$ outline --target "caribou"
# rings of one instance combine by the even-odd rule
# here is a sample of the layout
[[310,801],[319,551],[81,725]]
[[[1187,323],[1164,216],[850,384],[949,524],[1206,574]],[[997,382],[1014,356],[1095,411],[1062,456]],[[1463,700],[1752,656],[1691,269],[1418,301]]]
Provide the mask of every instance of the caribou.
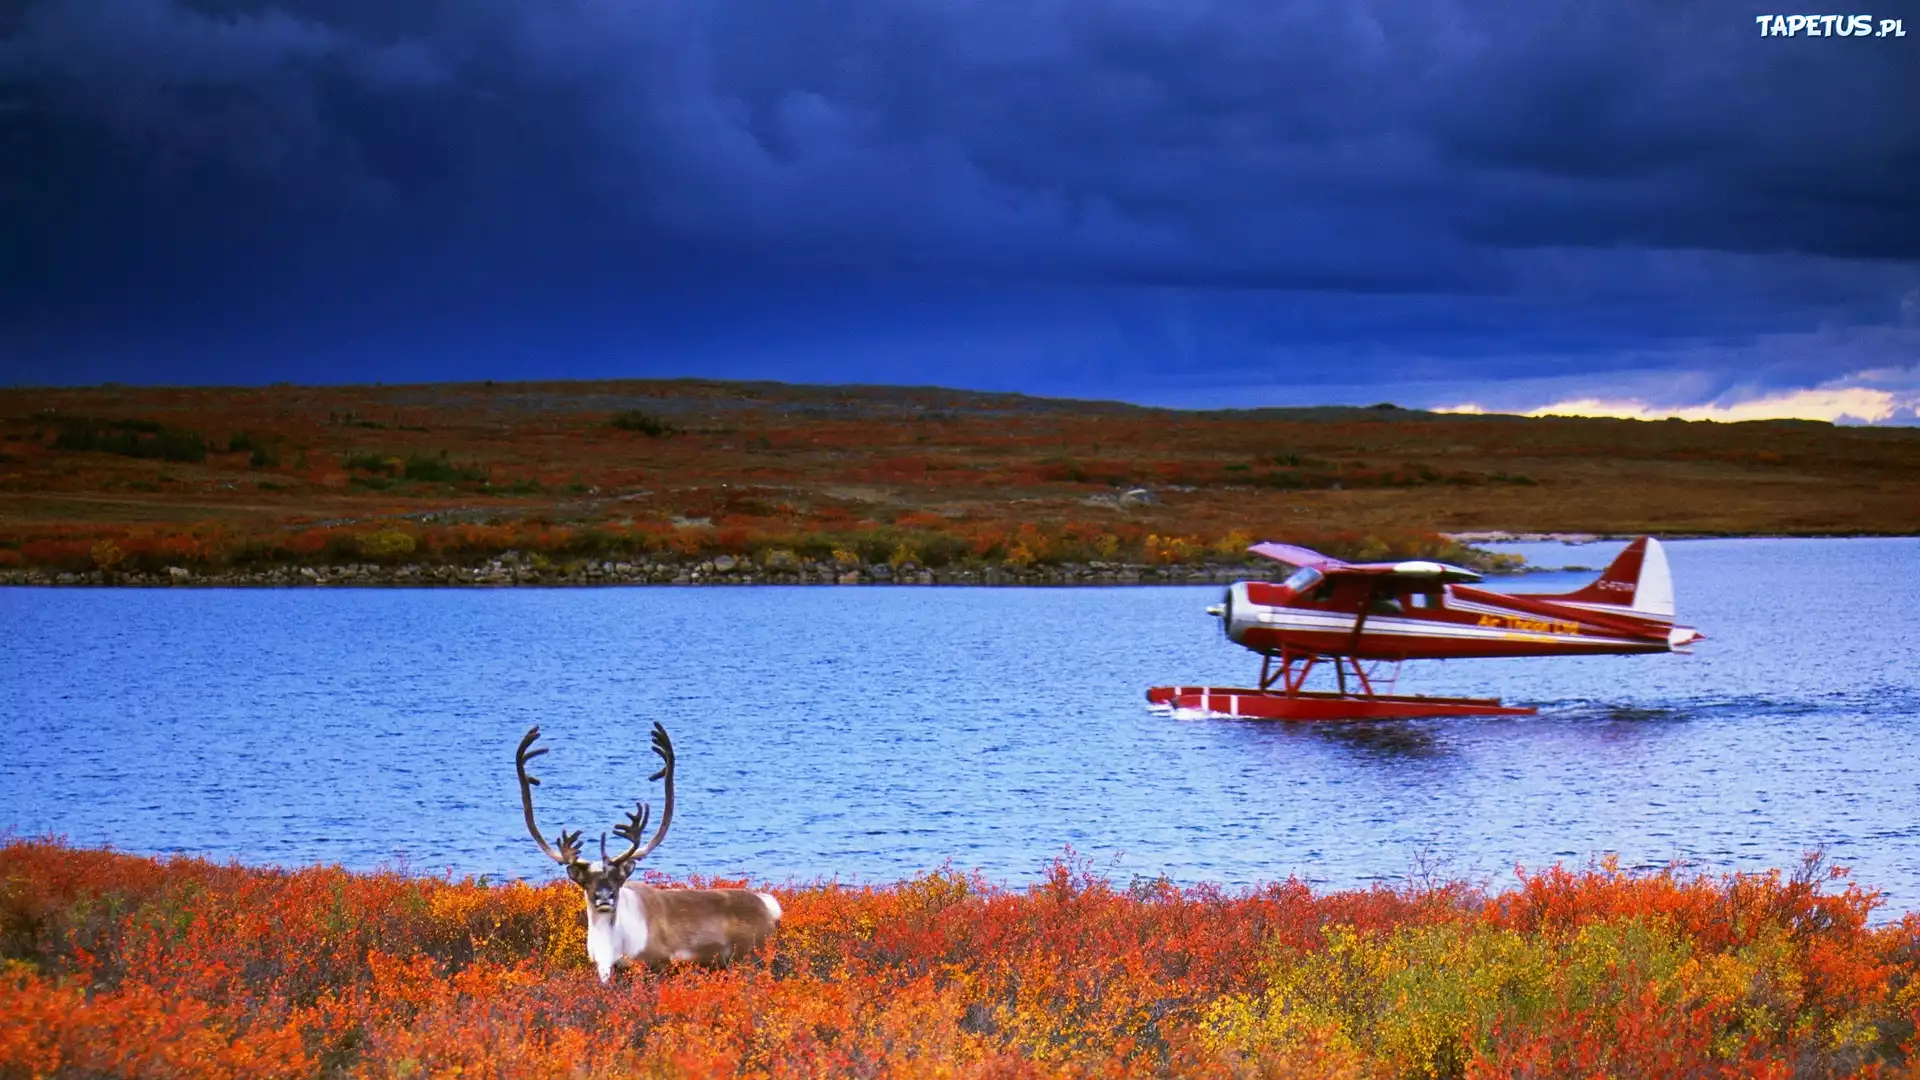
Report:
[[637,864],[664,840],[674,812],[674,750],[663,725],[654,723],[651,744],[664,763],[649,779],[664,780],[664,804],[655,833],[643,846],[641,841],[651,810],[643,800],[612,832],[629,846],[617,856],[607,854],[607,833],[600,834],[600,860],[588,861],[582,857],[581,831],[561,831],[557,848],[549,844],[536,824],[532,789],[541,782],[528,772],[528,763],[548,748],[531,749],[541,733],[538,725],[530,729],[519,744],[515,759],[527,829],[542,851],[561,866],[584,895],[587,909],[587,949],[602,982],[608,982],[615,966],[638,962],[658,971],[673,961],[689,961],[711,967],[722,967],[759,947],[772,933],[783,912],[774,895],[740,889],[662,889],[629,880]]

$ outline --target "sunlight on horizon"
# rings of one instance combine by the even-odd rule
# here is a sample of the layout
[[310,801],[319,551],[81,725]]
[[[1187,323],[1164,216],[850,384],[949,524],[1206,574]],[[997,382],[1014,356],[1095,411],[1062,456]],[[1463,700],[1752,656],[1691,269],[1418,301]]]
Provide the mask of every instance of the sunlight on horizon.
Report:
[[1566,399],[1525,411],[1492,409],[1471,401],[1435,408],[1433,412],[1474,415],[1505,412],[1528,417],[1564,416],[1654,420],[1673,418],[1692,421],[1732,422],[1777,419],[1817,420],[1837,423],[1876,424],[1920,421],[1920,394],[1897,394],[1884,390],[1856,387],[1831,389],[1811,388],[1767,395],[1743,401],[1682,406],[1653,405],[1639,399],[1587,397]]

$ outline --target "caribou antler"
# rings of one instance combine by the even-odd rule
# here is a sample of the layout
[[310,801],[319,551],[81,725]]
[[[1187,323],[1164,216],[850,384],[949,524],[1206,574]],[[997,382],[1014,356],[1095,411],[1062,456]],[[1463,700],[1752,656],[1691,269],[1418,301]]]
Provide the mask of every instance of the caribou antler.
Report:
[[[628,851],[609,860],[606,865],[625,864],[643,858],[658,846],[666,834],[673,814],[674,796],[674,771],[675,759],[672,744],[663,726],[657,722],[653,726],[652,740],[653,750],[663,759],[663,767],[651,776],[650,780],[664,780],[664,805],[656,831],[651,839],[642,847],[640,839],[651,810],[644,802],[636,804],[636,810],[627,816],[628,820],[614,829],[614,834],[629,843]],[[602,852],[605,858],[603,834]]]
[[581,852],[580,843],[583,834],[577,830],[570,833],[563,829],[559,835],[559,851],[550,846],[537,827],[533,808],[532,787],[540,784],[540,780],[529,773],[527,767],[529,760],[548,752],[547,748],[528,750],[540,735],[539,726],[533,726],[524,736],[516,752],[516,769],[519,780],[527,829],[542,851],[557,863],[565,866],[579,860]]

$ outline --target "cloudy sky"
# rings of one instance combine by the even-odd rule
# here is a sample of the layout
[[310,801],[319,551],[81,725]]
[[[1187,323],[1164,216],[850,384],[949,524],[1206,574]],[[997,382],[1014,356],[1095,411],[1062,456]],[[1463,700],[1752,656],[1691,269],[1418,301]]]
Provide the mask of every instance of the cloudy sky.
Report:
[[936,384],[1187,406],[1397,402],[1409,406],[1920,419],[1920,0],[1882,0],[1907,37],[1762,37],[1753,5],[1675,0],[1425,2],[1244,0],[0,0],[0,385],[100,382],[257,383],[675,375]]

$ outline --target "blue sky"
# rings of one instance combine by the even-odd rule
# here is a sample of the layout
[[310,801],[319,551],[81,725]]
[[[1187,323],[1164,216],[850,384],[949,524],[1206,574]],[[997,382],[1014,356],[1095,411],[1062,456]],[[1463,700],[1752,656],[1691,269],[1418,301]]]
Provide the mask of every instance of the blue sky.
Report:
[[1296,3],[1246,0],[772,0],[728,3],[460,0],[29,0],[0,8],[0,384],[338,382],[697,375],[821,382],[923,383],[1186,406],[1396,402],[1409,406],[1920,419],[1920,5],[1907,0],[1907,38],[1761,37],[1752,8],[1717,2]]

